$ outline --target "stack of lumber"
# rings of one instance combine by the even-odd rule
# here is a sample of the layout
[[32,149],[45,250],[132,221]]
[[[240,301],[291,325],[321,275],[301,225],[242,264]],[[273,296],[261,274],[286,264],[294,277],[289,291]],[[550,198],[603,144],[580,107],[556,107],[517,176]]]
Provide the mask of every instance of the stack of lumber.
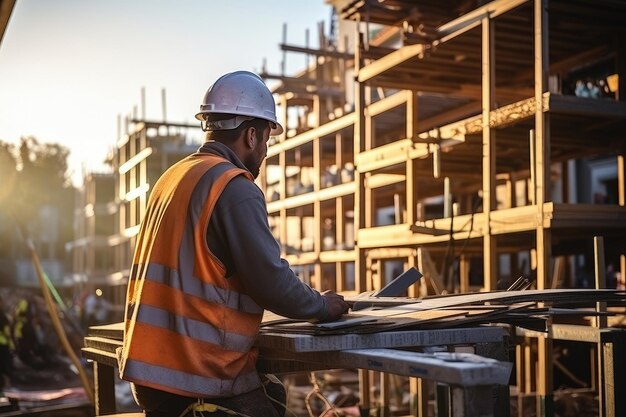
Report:
[[500,291],[465,294],[457,294],[417,299],[402,297],[358,297],[346,300],[354,307],[339,320],[327,323],[320,322],[316,323],[287,319],[268,312],[264,317],[262,331],[268,333],[292,333],[318,335],[347,334],[352,333],[363,334],[388,331],[399,329],[410,330],[455,328],[459,326],[501,323],[546,332],[548,320],[557,321],[563,318],[583,318],[614,313],[598,312],[596,308],[597,303],[604,303],[608,306],[626,306],[626,292],[614,290],[578,289]]

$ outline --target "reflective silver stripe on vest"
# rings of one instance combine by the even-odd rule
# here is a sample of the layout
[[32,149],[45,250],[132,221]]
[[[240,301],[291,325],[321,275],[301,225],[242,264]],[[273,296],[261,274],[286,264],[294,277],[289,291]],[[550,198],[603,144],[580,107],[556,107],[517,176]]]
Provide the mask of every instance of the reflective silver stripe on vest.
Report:
[[147,305],[141,305],[138,307],[137,322],[151,325],[157,327],[171,330],[181,335],[205,342],[221,346],[229,350],[245,353],[249,351],[256,339],[230,332],[226,332],[216,328],[207,323],[179,316],[162,309]]
[[261,386],[260,380],[256,370],[240,376],[234,380],[223,380],[215,378],[210,378],[149,364],[144,362],[128,359],[124,371],[123,379],[140,384],[145,381],[151,381],[164,387],[170,387],[177,391],[185,391],[200,397],[209,397],[232,396],[239,395],[253,390]]
[[181,291],[186,294],[194,296],[208,301],[218,303],[226,306],[246,313],[261,314],[264,310],[247,295],[223,289],[201,281],[195,277],[189,277],[189,279],[181,278],[180,274],[175,270],[156,263],[150,263],[146,275],[147,280],[168,286]]

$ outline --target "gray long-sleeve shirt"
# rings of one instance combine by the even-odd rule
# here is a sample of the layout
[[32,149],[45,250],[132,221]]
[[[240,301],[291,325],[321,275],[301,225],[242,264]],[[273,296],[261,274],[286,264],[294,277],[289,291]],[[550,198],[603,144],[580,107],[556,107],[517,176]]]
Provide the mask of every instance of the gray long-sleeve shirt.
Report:
[[[267,210],[264,195],[257,185],[242,176],[238,176],[229,182],[217,202],[210,220],[207,232],[207,244],[212,253],[226,266],[227,276],[238,275],[247,294],[260,306],[285,317],[301,319],[323,319],[326,315],[325,299],[320,294],[301,281],[290,268],[288,262],[280,257],[280,248],[270,230],[267,217]],[[197,152],[202,153],[209,153],[221,156],[240,168],[247,169],[231,149],[219,142],[206,142]]]

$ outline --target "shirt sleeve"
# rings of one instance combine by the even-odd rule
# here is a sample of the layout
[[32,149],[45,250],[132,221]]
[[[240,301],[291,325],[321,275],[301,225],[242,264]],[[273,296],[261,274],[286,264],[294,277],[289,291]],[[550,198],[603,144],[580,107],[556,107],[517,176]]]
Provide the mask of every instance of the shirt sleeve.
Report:
[[237,177],[230,182],[221,195],[213,212],[207,232],[207,243],[211,251],[227,267],[227,276],[237,274],[246,293],[260,306],[282,316],[298,319],[323,319],[326,314],[325,300],[320,293],[301,281],[290,268],[288,262],[280,257],[280,248],[269,228],[266,205],[261,191],[255,184],[241,177]]

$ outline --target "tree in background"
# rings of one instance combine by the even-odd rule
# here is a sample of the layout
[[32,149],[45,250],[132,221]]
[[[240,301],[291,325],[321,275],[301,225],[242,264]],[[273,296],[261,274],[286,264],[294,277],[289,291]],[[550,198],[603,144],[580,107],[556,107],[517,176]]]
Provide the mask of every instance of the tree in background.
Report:
[[[64,254],[64,245],[73,239],[73,225],[74,191],[69,177],[67,160],[69,153],[68,149],[58,144],[39,143],[34,137],[23,137],[19,145],[13,145],[0,141],[0,259],[4,258],[3,267],[9,261],[25,254],[24,244],[17,231],[17,224],[21,225],[35,243],[42,258],[63,260]],[[2,276],[6,268],[0,267],[0,283],[12,282],[13,277]]]

